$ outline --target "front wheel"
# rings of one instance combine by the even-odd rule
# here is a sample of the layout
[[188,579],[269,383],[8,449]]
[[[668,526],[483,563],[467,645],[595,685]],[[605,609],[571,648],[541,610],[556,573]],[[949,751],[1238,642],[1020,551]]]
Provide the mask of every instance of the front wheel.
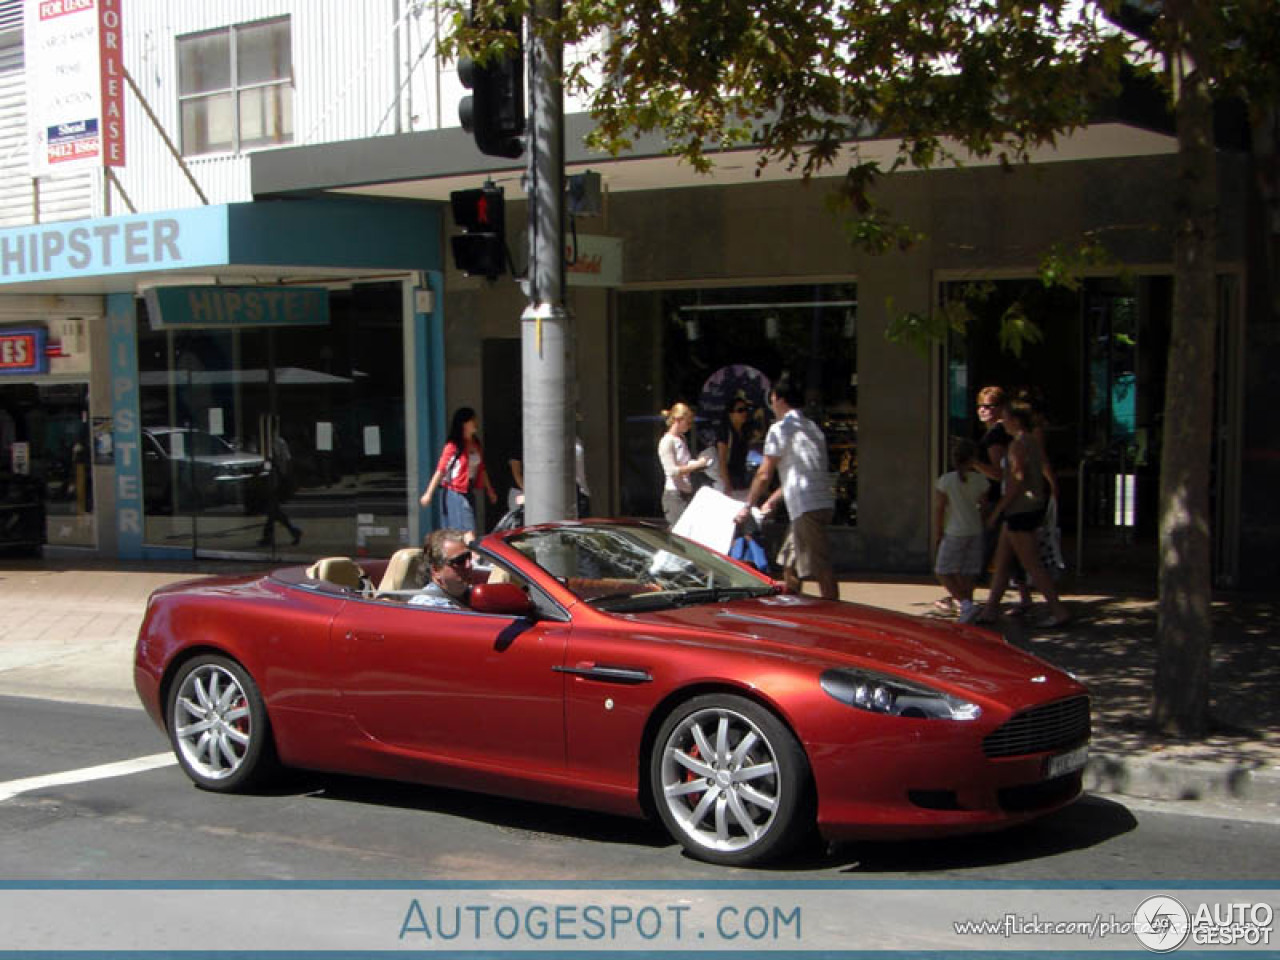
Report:
[[734,866],[753,866],[787,852],[812,821],[811,784],[808,761],[797,739],[774,714],[752,701],[728,693],[700,696],[680,705],[661,725],[650,760],[650,781],[657,809],[666,828],[692,856],[712,863]]
[[232,792],[246,789],[264,779],[275,768],[275,754],[265,704],[254,681],[243,667],[229,658],[217,654],[200,656],[184,665],[172,684],[167,709],[168,731],[176,755],[185,772],[199,787],[218,792]]

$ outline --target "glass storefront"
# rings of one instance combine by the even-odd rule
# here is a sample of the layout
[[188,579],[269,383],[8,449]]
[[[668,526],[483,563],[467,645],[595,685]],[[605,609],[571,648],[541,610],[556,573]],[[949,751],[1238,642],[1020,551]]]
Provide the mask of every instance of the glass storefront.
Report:
[[140,305],[139,364],[146,544],[190,549],[197,555],[317,556],[327,554],[388,554],[407,540],[408,502],[405,441],[402,291],[399,283],[380,283],[330,293],[328,325],[218,329],[154,330]]
[[35,552],[43,545],[92,546],[95,542],[93,519],[92,452],[87,383],[57,382],[49,383],[0,383],[0,550]]
[[857,517],[857,386],[856,287],[851,284],[798,285],[628,292],[619,294],[617,332],[621,515],[648,517],[661,516],[662,473],[656,450],[665,427],[661,412],[681,400],[696,408],[694,452],[713,448],[731,402],[740,395],[753,405],[754,447],[759,448],[772,418],[767,405],[768,386],[786,371],[806,385],[806,413],[822,426],[827,436],[832,484],[837,496],[835,524],[855,525]]
[[[943,285],[942,298],[963,300],[969,321],[965,334],[952,334],[948,347],[948,432],[950,439],[977,438],[981,431],[974,408],[976,393],[986,385],[1000,385],[1011,395],[1031,396],[1044,418],[1047,453],[1060,482],[1059,524],[1068,539],[1068,562],[1078,561],[1087,570],[1105,564],[1111,572],[1128,568],[1144,576],[1154,571],[1160,446],[1172,289],[1169,277],[1143,277],[1132,280],[1098,279],[1086,281],[1079,291],[1046,288],[1036,279],[998,281],[980,286],[959,283]],[[1011,311],[1028,317],[1038,325],[1043,338],[1014,353],[1000,342],[1001,319]]]

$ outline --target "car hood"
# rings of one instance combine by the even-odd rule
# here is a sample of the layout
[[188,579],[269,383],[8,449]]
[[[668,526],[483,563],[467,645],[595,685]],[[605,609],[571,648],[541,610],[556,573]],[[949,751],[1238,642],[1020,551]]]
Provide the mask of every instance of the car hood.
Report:
[[993,697],[1015,706],[1021,701],[1040,702],[1055,689],[1062,695],[1077,694],[1084,690],[1066,674],[1039,659],[1006,643],[998,634],[975,627],[942,623],[857,604],[829,602],[802,596],[780,595],[769,597],[627,615],[633,621],[697,632],[706,644],[827,663],[831,666],[854,666],[881,670],[905,677],[914,677],[952,690]]

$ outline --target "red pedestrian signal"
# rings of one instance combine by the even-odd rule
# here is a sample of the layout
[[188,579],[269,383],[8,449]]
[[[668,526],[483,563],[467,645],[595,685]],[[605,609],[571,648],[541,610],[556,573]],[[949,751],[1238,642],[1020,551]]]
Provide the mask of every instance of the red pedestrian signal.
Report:
[[502,188],[489,183],[482,187],[452,192],[450,196],[453,220],[465,232],[450,239],[456,268],[469,275],[483,276],[492,279],[505,273],[507,263],[505,237],[504,193]]

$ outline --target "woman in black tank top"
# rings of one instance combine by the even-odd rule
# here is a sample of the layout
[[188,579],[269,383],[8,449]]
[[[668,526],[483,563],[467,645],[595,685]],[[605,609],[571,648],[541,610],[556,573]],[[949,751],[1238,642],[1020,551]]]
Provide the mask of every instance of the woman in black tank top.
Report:
[[1044,470],[1044,455],[1033,433],[1033,413],[1028,405],[1016,402],[1007,408],[1003,422],[1012,437],[1007,453],[1008,463],[1004,493],[987,519],[989,525],[1003,523],[996,552],[995,569],[990,591],[978,622],[993,622],[1009,580],[1014,558],[1020,561],[1033,585],[1044,595],[1050,611],[1042,626],[1060,626],[1070,620],[1070,612],[1061,601],[1053,580],[1040,561],[1035,532],[1043,522],[1048,493]]

